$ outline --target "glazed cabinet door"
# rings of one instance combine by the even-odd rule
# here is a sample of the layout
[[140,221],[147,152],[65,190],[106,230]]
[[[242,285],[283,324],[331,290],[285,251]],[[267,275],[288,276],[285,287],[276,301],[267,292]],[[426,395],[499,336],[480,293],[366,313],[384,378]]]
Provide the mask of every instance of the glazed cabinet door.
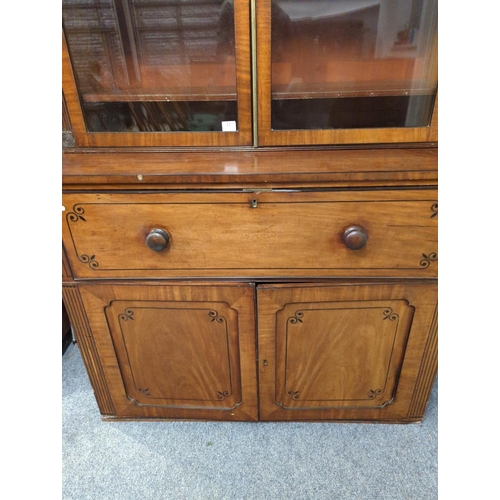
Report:
[[62,0],[63,33],[63,90],[77,146],[231,146],[251,144],[250,17],[248,0],[188,0],[104,0],[98,1]]
[[292,285],[270,285],[258,287],[258,324],[260,406],[261,420],[340,420],[413,421],[421,419],[437,368],[437,335],[436,324],[437,284],[398,283],[394,284]]
[[156,284],[90,284],[80,285],[68,284],[63,287],[64,297],[102,414],[106,417],[125,418],[159,418],[225,420],[257,420],[257,408],[255,361],[254,288],[251,284],[211,285],[183,284]]
[[259,145],[424,142],[437,140],[436,104],[437,88],[437,0],[258,0],[257,4]]

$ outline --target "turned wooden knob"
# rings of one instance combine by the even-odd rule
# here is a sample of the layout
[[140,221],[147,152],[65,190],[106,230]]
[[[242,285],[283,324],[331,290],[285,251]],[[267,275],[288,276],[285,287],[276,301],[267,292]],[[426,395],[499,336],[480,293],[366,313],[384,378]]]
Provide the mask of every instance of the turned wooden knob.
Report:
[[368,237],[366,231],[362,227],[358,226],[351,226],[344,231],[343,236],[343,240],[346,246],[353,250],[358,250],[362,248],[366,245]]
[[146,238],[146,243],[149,248],[154,251],[158,252],[164,250],[168,246],[170,239],[169,234],[162,229],[152,229]]

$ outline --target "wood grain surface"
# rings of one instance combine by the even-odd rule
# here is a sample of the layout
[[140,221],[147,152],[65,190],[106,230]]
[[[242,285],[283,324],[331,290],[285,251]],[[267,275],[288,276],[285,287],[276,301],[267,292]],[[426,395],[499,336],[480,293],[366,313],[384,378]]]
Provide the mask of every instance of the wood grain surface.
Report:
[[[63,131],[67,132],[62,164],[63,299],[103,419],[131,420],[320,421],[417,422],[423,417],[437,370],[438,176],[437,96],[429,127],[302,130],[272,130],[271,99],[358,97],[369,91],[374,95],[433,94],[438,74],[414,76],[421,62],[398,56],[383,62],[324,61],[331,55],[316,54],[325,64],[319,66],[303,58],[314,44],[295,39],[287,46],[289,58],[271,66],[271,0],[251,2],[257,16],[251,33],[250,1],[234,0],[236,89],[224,74],[217,75],[220,93],[202,95],[197,80],[213,73],[213,67],[197,67],[202,73],[182,76],[183,88],[163,89],[164,97],[182,100],[237,99],[238,132],[152,132],[88,133],[81,104],[85,101],[116,101],[114,93],[79,93],[64,32],[62,38]],[[159,94],[153,72],[145,66],[146,91],[128,95],[124,100],[154,101]],[[146,238],[154,228],[168,232],[167,246],[158,252],[148,247]],[[343,233],[352,226],[367,240],[361,250],[347,248]],[[290,87],[294,63],[311,69]],[[437,37],[432,43],[430,71],[437,71]],[[357,74],[357,80],[345,85],[344,74]]]
[[226,151],[199,153],[182,153],[173,151],[168,153],[140,152],[126,152],[120,151],[96,153],[67,153],[63,155],[63,188],[68,189],[97,188],[101,185],[115,189],[160,189],[163,185],[175,189],[247,187],[259,187],[327,186],[332,185],[344,187],[353,186],[387,185],[437,184],[438,174],[438,158],[437,148],[408,148],[399,149],[335,150],[299,151],[295,150],[263,151]]
[[103,361],[96,345],[96,339],[90,323],[88,315],[83,302],[79,287],[73,283],[63,283],[63,299],[82,357],[101,415],[115,415],[115,410],[105,375],[103,369]]
[[[431,277],[437,276],[437,192],[433,190],[381,191],[219,193],[111,194],[68,194],[63,197],[63,240],[75,277],[82,278],[153,277],[296,276],[396,276]],[[361,226],[369,237],[362,250],[350,250],[343,241],[344,230],[353,225]],[[146,238],[153,229],[162,229],[170,235],[170,244],[164,251],[156,252],[146,246]]]
[[[259,285],[257,295],[259,326],[259,375],[261,420],[391,420],[417,419],[422,413],[410,412],[421,371],[422,358],[435,356],[429,350],[429,338],[434,336],[434,313],[437,296],[437,285],[430,282],[425,284],[419,283],[340,285]],[[425,386],[433,381],[430,375]]]
[[115,416],[133,418],[196,418],[220,420],[257,420],[257,404],[255,360],[254,287],[250,284],[239,284],[215,286],[188,283],[172,285],[157,282],[121,285],[80,284],[79,288],[102,367],[103,381],[112,401]]

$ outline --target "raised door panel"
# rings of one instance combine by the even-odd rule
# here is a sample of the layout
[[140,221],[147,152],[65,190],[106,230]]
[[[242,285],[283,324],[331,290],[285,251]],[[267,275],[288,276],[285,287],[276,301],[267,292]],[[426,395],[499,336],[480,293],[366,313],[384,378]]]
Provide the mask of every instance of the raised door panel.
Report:
[[310,419],[402,421],[416,418],[410,410],[421,360],[435,354],[424,347],[434,324],[433,319],[436,303],[436,285],[374,284],[370,285],[287,285],[263,286],[258,289],[261,419],[266,420],[306,420]]
[[230,409],[241,403],[241,388],[239,368],[237,313],[226,304],[218,302],[188,302],[179,304],[175,302],[116,300],[104,309],[106,315],[128,396],[140,405],[154,405],[192,408],[201,407]]
[[308,409],[342,407],[382,407],[391,403],[414,309],[403,300],[391,301],[344,301],[324,303],[298,303],[288,304],[277,313],[277,343],[276,364],[284,369],[277,370],[276,392],[279,405],[287,409]]
[[84,285],[79,288],[90,326],[99,362],[102,366],[104,383],[107,387],[115,410],[112,416],[122,418],[196,418],[220,420],[255,420],[257,416],[255,365],[255,345],[253,287],[249,285],[219,286],[146,284],[142,285],[114,285]]

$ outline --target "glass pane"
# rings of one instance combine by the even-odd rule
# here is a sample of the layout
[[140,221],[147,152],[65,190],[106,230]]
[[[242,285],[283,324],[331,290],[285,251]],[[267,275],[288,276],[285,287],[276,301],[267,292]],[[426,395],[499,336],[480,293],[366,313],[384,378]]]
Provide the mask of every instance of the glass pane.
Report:
[[272,0],[272,128],[276,130],[297,129],[340,129],[429,126],[437,89],[437,0]]
[[225,130],[237,130],[236,79],[233,1],[226,0],[63,0],[63,24],[88,131],[95,132],[221,131],[224,123]]

